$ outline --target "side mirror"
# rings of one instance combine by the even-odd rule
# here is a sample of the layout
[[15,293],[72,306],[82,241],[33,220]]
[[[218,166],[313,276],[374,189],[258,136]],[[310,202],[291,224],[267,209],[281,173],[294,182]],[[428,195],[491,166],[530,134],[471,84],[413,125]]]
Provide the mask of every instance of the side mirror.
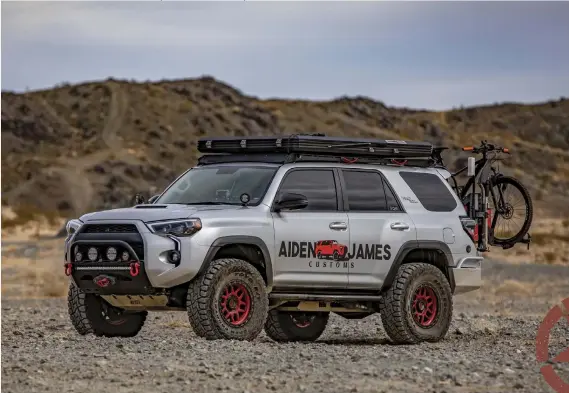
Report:
[[144,204],[146,200],[144,196],[141,194],[139,193],[135,195],[133,199],[134,205]]
[[147,202],[149,204],[155,203],[153,202],[156,201],[160,195],[155,195],[151,197],[150,197]]
[[301,194],[293,193],[282,193],[275,203],[274,208],[277,212],[284,209],[291,210],[296,210],[305,208],[308,206],[308,202],[307,197]]

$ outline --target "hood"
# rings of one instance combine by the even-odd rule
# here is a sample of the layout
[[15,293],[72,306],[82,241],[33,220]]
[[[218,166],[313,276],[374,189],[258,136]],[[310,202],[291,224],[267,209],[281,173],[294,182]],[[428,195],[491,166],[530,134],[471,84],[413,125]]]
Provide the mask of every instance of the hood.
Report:
[[175,219],[181,219],[188,218],[199,212],[225,210],[233,210],[242,206],[225,205],[213,206],[191,206],[175,204],[150,204],[146,205],[139,205],[134,207],[114,209],[89,213],[80,217],[80,221],[87,222],[97,220],[140,220],[144,222]]

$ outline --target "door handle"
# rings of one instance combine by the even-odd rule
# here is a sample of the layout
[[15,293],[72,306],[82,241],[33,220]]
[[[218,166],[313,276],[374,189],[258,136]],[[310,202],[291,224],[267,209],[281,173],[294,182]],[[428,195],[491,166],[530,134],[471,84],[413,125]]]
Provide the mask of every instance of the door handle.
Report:
[[409,225],[405,223],[399,222],[394,222],[396,223],[392,223],[390,227],[394,230],[397,230],[401,231],[409,229]]
[[348,226],[346,223],[342,222],[333,222],[329,224],[329,228],[333,230],[345,230],[349,227]]

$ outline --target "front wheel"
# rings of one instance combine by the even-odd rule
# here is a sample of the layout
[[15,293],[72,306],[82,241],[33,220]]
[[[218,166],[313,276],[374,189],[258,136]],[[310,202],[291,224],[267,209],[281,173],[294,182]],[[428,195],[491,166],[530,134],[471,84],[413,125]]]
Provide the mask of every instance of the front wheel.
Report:
[[491,244],[496,245],[510,245],[520,242],[529,230],[533,217],[533,209],[531,197],[526,187],[514,178],[506,176],[499,176],[493,179],[492,186],[491,195],[489,195],[490,207],[492,216],[490,232],[492,240]]
[[68,310],[71,322],[77,332],[82,335],[93,334],[97,336],[112,337],[132,337],[137,335],[145,323],[147,312],[126,312],[109,304],[99,296],[85,293],[78,288],[74,284],[70,284],[68,295]]
[[191,282],[187,296],[187,308],[190,325],[198,336],[212,340],[220,339],[241,340],[249,341],[255,339],[262,330],[268,313],[268,297],[264,280],[258,270],[248,262],[237,259],[228,258],[213,261],[206,271]]
[[303,341],[314,341],[319,338],[326,328],[329,317],[329,312],[291,312],[281,311],[273,309],[269,313],[264,329],[268,337],[278,342]]

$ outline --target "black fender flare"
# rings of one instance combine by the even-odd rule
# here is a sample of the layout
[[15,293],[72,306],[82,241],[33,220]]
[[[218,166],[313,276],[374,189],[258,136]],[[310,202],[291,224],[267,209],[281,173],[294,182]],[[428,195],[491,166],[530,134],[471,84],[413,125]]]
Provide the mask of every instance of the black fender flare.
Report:
[[269,250],[267,246],[263,240],[255,236],[238,235],[236,236],[226,236],[218,238],[212,243],[206,255],[203,263],[198,273],[201,274],[213,260],[216,254],[221,247],[229,245],[253,245],[258,247],[261,251],[265,265],[267,284],[267,289],[270,290],[273,284],[273,270],[271,258]]
[[452,291],[454,294],[455,287],[454,270],[453,272],[454,260],[451,251],[447,244],[441,241],[412,240],[404,243],[397,253],[381,288],[381,293],[385,293],[392,285],[395,279],[395,277],[406,256],[411,252],[418,249],[427,250],[434,250],[442,254],[446,260],[444,273],[448,279]]

